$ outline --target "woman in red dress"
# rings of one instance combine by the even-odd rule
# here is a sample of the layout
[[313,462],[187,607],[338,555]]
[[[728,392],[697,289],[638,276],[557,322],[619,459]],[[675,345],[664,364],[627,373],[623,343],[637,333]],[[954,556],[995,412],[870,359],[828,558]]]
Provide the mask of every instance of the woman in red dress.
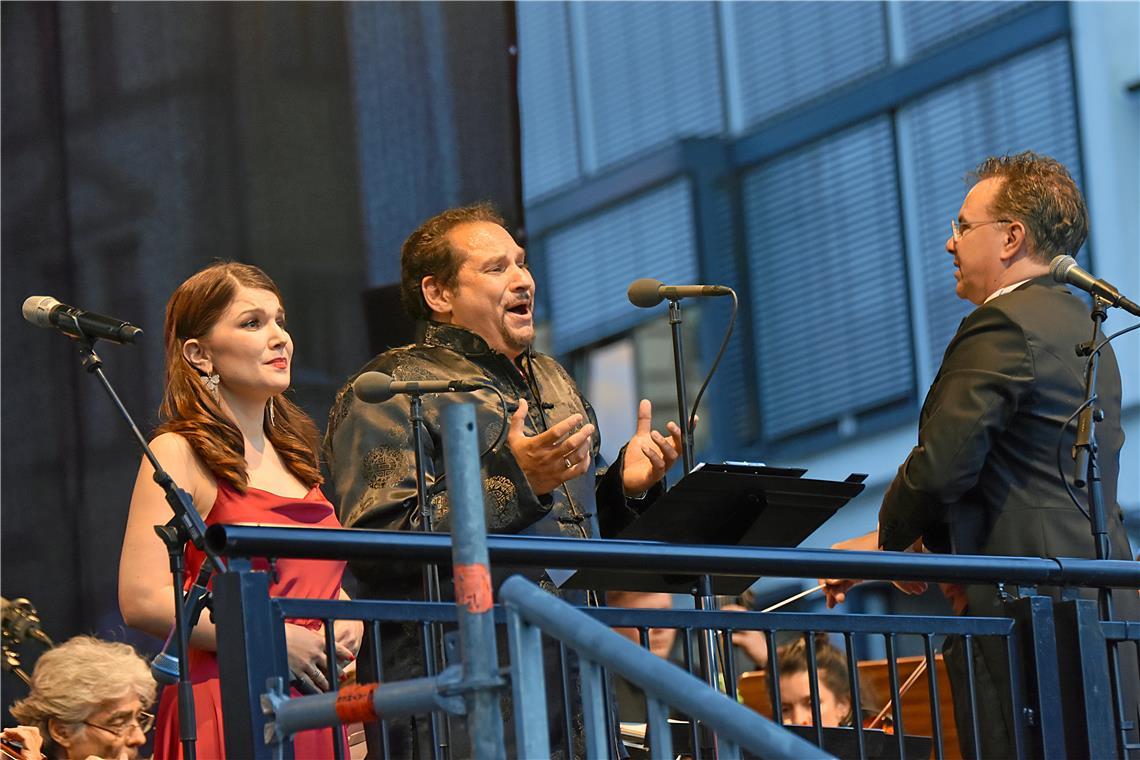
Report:
[[[277,287],[258,267],[225,261],[205,268],[180,285],[168,302],[164,330],[166,358],[165,391],[160,411],[162,422],[151,445],[162,466],[189,495],[206,523],[253,523],[339,527],[334,510],[318,488],[321,481],[316,453],[317,429],[310,419],[282,394],[290,385],[293,349]],[[128,625],[164,637],[174,622],[174,603],[166,549],[152,528],[169,520],[171,513],[147,459],[143,459],[133,492],[119,571],[119,604]],[[192,632],[190,665],[197,726],[197,755],[204,760],[225,757],[214,625],[205,614]],[[275,596],[333,599],[344,596],[340,586],[344,562],[281,560],[269,592]],[[327,690],[330,671],[325,655],[323,630],[319,621],[291,620],[284,625],[288,660],[293,675]],[[155,760],[180,757],[176,687],[167,687],[160,700],[155,738]],[[332,757],[332,731],[325,729],[297,734],[294,753],[299,759]],[[363,628],[357,620],[336,623],[337,660],[348,661],[354,658]],[[195,577],[204,558],[192,547],[186,552],[187,584]]]

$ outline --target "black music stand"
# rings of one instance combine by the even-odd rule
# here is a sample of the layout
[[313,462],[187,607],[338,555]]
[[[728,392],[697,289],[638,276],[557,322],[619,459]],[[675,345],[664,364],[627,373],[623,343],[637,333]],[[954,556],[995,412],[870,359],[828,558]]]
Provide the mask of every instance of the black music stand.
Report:
[[[865,474],[851,474],[844,482],[803,478],[806,470],[741,463],[709,464],[699,464],[616,537],[622,539],[691,544],[795,548],[864,488]],[[557,585],[569,588],[598,588],[692,594],[696,575],[666,575],[627,570],[582,569],[575,571],[547,571]],[[717,575],[711,581],[716,594],[737,595],[752,585],[757,578],[749,576]]]

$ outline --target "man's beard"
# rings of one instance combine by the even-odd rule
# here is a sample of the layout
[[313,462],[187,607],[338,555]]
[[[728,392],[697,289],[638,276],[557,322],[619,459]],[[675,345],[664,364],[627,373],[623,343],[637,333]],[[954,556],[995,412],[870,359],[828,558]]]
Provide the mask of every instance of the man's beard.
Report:
[[533,343],[535,335],[535,330],[533,324],[525,331],[529,334],[524,337],[519,334],[524,331],[513,331],[504,323],[500,323],[500,335],[505,345],[520,353],[524,353],[530,348]]

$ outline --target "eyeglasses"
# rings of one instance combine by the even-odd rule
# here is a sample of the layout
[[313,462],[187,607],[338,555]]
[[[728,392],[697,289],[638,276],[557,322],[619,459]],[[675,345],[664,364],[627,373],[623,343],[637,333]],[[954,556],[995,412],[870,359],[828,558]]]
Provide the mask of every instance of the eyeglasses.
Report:
[[116,736],[121,737],[133,728],[137,728],[144,734],[148,733],[153,726],[155,721],[155,715],[144,711],[140,711],[135,718],[125,723],[115,726],[106,726],[86,721],[82,721],[85,725],[103,730]]
[[960,222],[952,219],[951,224],[953,241],[957,242],[968,232],[974,228],[990,224],[1003,223],[1009,223],[1012,221],[1003,219],[974,222]]

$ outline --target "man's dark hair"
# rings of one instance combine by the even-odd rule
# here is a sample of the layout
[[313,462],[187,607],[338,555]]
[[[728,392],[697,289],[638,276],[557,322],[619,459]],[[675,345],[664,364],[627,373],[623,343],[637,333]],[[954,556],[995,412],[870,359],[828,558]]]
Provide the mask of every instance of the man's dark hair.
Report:
[[1074,255],[1084,242],[1088,231],[1088,218],[1085,202],[1071,175],[1061,163],[1049,157],[1028,151],[1016,154],[986,158],[969,176],[977,180],[998,178],[1003,181],[989,209],[996,219],[1021,220],[1028,227],[1032,257],[1047,264],[1057,255]]
[[401,250],[401,297],[405,310],[415,319],[428,320],[432,313],[423,297],[421,284],[424,277],[434,275],[443,287],[454,287],[462,260],[456,254],[447,236],[452,229],[461,224],[473,222],[490,222],[505,227],[505,221],[489,201],[451,209],[432,217],[419,226],[405,241]]

